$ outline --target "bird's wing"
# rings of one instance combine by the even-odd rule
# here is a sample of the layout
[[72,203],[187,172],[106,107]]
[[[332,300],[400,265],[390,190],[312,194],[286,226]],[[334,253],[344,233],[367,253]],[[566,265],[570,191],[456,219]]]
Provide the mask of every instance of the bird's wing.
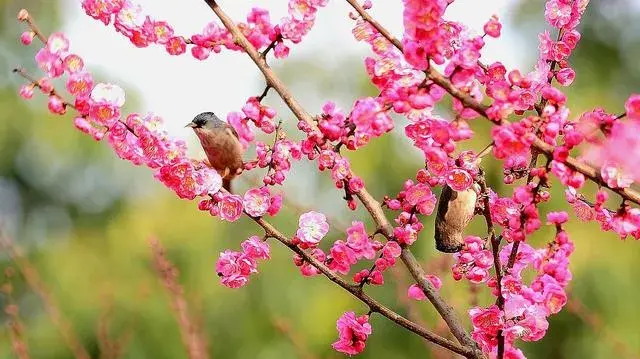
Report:
[[226,125],[228,126],[226,126],[235,137],[239,139],[239,136],[237,132],[233,126],[229,124]]

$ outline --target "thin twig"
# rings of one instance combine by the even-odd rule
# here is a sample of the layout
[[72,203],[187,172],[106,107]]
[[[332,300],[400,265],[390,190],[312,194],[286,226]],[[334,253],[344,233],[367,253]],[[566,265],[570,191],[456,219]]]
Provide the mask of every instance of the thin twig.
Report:
[[166,257],[164,249],[161,245],[158,240],[150,240],[150,244],[153,254],[153,260],[159,276],[169,294],[180,330],[183,343],[190,359],[207,359],[208,355],[204,344],[202,335],[192,321],[182,287],[178,281],[178,270]]
[[23,21],[27,23],[29,27],[36,35],[43,44],[47,44],[47,39],[42,33],[39,29],[34,20],[32,16],[25,9],[21,9],[19,15],[25,12],[27,15],[25,19],[20,21]]
[[0,232],[0,247],[7,251],[10,257],[22,274],[29,287],[40,297],[51,320],[59,329],[66,344],[72,352],[75,358],[80,359],[91,359],[88,353],[73,330],[71,325],[62,314],[59,307],[41,279],[36,269],[22,253],[21,249],[9,238]]

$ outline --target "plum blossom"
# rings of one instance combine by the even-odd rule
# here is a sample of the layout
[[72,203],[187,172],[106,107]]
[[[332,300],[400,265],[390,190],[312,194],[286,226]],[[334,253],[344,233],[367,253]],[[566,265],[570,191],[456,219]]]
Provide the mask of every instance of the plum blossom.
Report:
[[309,211],[301,215],[299,219],[299,227],[296,233],[296,238],[299,242],[301,246],[308,248],[317,246],[320,241],[329,231],[329,225],[324,214],[313,211]]
[[368,321],[370,316],[364,315],[357,317],[354,312],[346,312],[337,320],[337,327],[339,339],[331,345],[335,350],[348,355],[355,355],[360,353],[364,350],[368,337],[372,332],[372,328]]

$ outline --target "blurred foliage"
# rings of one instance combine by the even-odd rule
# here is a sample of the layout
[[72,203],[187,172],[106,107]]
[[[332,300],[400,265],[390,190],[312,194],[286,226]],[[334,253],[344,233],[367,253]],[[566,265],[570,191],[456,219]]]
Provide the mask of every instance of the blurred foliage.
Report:
[[[197,211],[195,203],[179,200],[151,180],[150,172],[114,159],[108,148],[75,131],[69,117],[48,116],[42,95],[27,103],[16,96],[21,79],[0,76],[0,198],[0,225],[23,249],[92,357],[99,357],[98,327],[104,314],[110,312],[110,336],[126,336],[123,358],[186,358],[167,292],[155,272],[147,239],[157,237],[167,250],[167,256],[177,266],[194,319],[203,326],[212,358],[340,358],[329,346],[336,338],[335,321],[345,309],[363,313],[368,309],[323,278],[303,278],[292,264],[290,251],[273,243],[273,259],[261,265],[260,274],[252,277],[249,285],[240,290],[230,290],[219,285],[213,268],[218,253],[227,248],[238,248],[240,240],[262,231],[246,218],[230,226]],[[570,266],[575,276],[570,288],[573,297],[598,316],[609,336],[566,309],[551,318],[549,333],[541,342],[521,345],[530,358],[568,358],[635,357],[640,353],[640,338],[637,333],[640,310],[637,304],[640,253],[637,242],[620,240],[594,225],[574,222],[567,228],[577,247]],[[638,88],[640,43],[626,32],[638,28],[638,14],[622,10],[633,0],[612,0],[592,3],[583,25],[584,37],[571,61],[579,77],[569,91],[574,116],[598,103],[613,112],[621,111],[624,95]],[[358,96],[377,94],[366,78],[361,59],[347,59],[332,69],[312,59],[286,62],[278,71],[310,112],[317,112],[324,101],[331,98],[347,111]],[[373,226],[361,207],[354,215],[346,209],[327,173],[315,176],[314,164],[296,163],[285,188],[296,203],[288,203],[274,222],[285,234],[294,232],[298,214],[308,206],[326,211],[334,228],[326,242],[337,239],[353,217]],[[393,194],[401,189],[403,179],[412,178],[422,159],[417,151],[401,139],[403,122],[399,121],[394,133],[372,142],[366,149],[347,155],[374,195]],[[68,358],[73,356],[37,297],[19,275],[12,281],[32,358]],[[33,49],[18,47],[16,37],[22,31],[13,19],[19,7],[28,7],[37,17],[43,29],[52,29],[59,25],[56,1],[0,1],[2,42],[0,63],[5,74],[15,65],[32,63]],[[432,347],[378,316],[372,316],[374,332],[361,358],[435,357]],[[446,269],[452,260],[434,250],[431,235],[433,217],[423,218],[426,229],[414,249],[431,273],[439,273],[445,282],[441,292],[465,318],[472,291],[467,283],[454,283]],[[410,281],[403,271],[386,276],[387,286],[368,289],[372,294],[404,315],[413,315],[431,329],[439,326],[436,311],[424,303],[406,304],[405,293]],[[542,0],[523,2],[515,25],[532,44],[542,27]],[[479,150],[489,142],[487,121],[472,121],[477,136],[462,146]],[[508,195],[510,189],[500,184],[501,164],[489,159],[485,164],[490,183],[499,194]],[[272,92],[266,100],[277,109],[295,138],[293,117]],[[555,183],[552,200],[543,210],[566,208],[561,186]],[[0,358],[13,358],[8,331],[0,331]],[[546,227],[530,240],[535,246],[542,246],[554,232]],[[467,232],[483,235],[483,221],[478,217]],[[479,305],[488,305],[491,298],[481,293],[477,299]],[[0,267],[10,266],[7,256],[0,255]],[[243,179],[240,189],[251,185],[254,177]],[[282,333],[277,324],[285,323],[290,333]],[[5,307],[8,298],[0,294],[0,307]],[[623,343],[622,350],[611,341],[611,336]],[[7,322],[9,318],[0,313],[0,321]],[[537,56],[532,45],[531,60]]]

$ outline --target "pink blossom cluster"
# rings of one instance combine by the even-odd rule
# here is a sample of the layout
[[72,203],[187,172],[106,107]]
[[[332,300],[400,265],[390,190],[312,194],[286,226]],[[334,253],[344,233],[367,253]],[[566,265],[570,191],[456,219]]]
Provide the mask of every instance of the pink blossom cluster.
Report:
[[250,189],[242,196],[235,194],[219,192],[215,192],[209,199],[204,199],[199,202],[198,207],[201,211],[207,211],[213,216],[218,216],[223,220],[233,222],[238,220],[242,216],[243,212],[252,217],[257,218],[266,215],[275,216],[281,208],[282,204],[282,195],[277,194],[273,196],[267,187],[255,188]]
[[[562,226],[568,219],[567,212],[552,212],[547,215],[548,224],[555,225],[557,233],[554,240],[542,249],[536,250],[525,243],[520,243],[520,248],[511,266],[509,267],[513,244],[504,246],[499,255],[502,265],[506,270],[501,282],[501,293],[494,277],[488,283],[494,296],[501,296],[505,302],[503,311],[496,304],[484,309],[477,307],[469,310],[473,326],[472,336],[480,345],[483,351],[495,357],[497,350],[499,332],[505,337],[505,358],[524,358],[524,354],[513,346],[515,340],[520,339],[524,341],[538,341],[545,335],[549,325],[547,319],[550,315],[558,313],[567,302],[565,288],[572,276],[568,268],[570,256],[574,248]],[[536,270],[537,275],[528,286],[523,283],[522,271],[529,266]]]
[[[565,147],[571,149],[585,140],[594,145],[586,155],[587,159],[602,166],[601,175],[606,184],[613,188],[627,188],[635,181],[640,181],[640,172],[638,165],[637,156],[629,156],[628,153],[635,153],[640,147],[640,143],[634,135],[640,127],[640,94],[632,94],[625,103],[627,121],[623,121],[623,117],[618,118],[599,109],[584,114],[575,126],[573,133],[577,133],[572,141],[565,139]],[[601,132],[607,136],[604,140],[592,134]]]
[[238,288],[247,284],[250,275],[257,273],[257,260],[265,260],[270,258],[270,249],[268,243],[262,240],[257,236],[252,236],[241,243],[242,252],[227,250],[221,253],[216,265],[216,271],[221,280],[222,284],[230,288]]
[[[314,258],[328,266],[332,270],[343,275],[349,274],[352,266],[364,259],[373,260],[379,251],[379,255],[371,269],[364,269],[354,274],[354,282],[362,285],[367,284],[380,285],[384,284],[383,272],[396,264],[396,260],[401,254],[400,245],[394,241],[388,241],[385,245],[373,239],[373,235],[368,235],[364,223],[356,220],[347,230],[346,240],[337,240],[332,244],[327,254],[317,246],[329,231],[329,226],[324,215],[316,212],[308,212],[299,217],[299,227],[293,242],[303,249],[311,249],[310,253]],[[318,269],[306,261],[299,255],[294,255],[294,262],[304,276],[312,276],[320,273]]]
[[364,350],[367,338],[372,332],[372,327],[369,323],[369,315],[364,315],[357,317],[354,312],[346,312],[337,320],[337,328],[339,336],[338,340],[332,344],[334,349],[342,353],[349,355],[355,355],[360,353]]
[[[146,47],[152,44],[164,46],[168,54],[179,55],[186,53],[187,46],[191,45],[191,53],[194,58],[201,60],[207,59],[212,52],[219,53],[224,47],[230,50],[242,51],[242,48],[234,43],[233,37],[229,31],[215,22],[208,23],[201,33],[195,34],[189,37],[174,35],[174,29],[165,21],[159,21],[144,13],[141,5],[129,0],[82,0],[82,6],[87,15],[108,25],[113,22],[114,29],[126,37],[137,47]],[[243,34],[254,47],[258,49],[265,48],[273,43],[275,56],[282,59],[288,55],[289,49],[283,42],[284,38],[298,44],[314,25],[317,9],[326,5],[327,0],[291,0],[288,5],[289,11],[289,16],[282,19],[281,23],[277,25],[272,24],[270,18],[268,9],[252,8],[248,15],[245,23],[237,24]],[[25,33],[22,38],[23,44],[31,41],[33,37],[30,33]]]
[[[540,228],[541,224],[539,217],[538,204],[549,199],[549,192],[537,189],[537,183],[530,182],[529,184],[516,187],[513,194],[510,198],[502,198],[492,193],[490,196],[490,204],[492,219],[495,223],[503,227],[502,237],[508,241],[523,241],[527,236]],[[533,169],[532,171],[540,175],[540,181],[546,181],[546,172],[542,169]]]
[[566,199],[573,209],[577,217],[581,220],[586,221],[590,221],[594,220],[600,223],[601,229],[605,231],[612,231],[618,234],[622,240],[630,236],[636,240],[640,240],[640,209],[624,204],[615,212],[609,209],[604,205],[610,195],[604,190],[599,190],[596,194],[594,203],[588,203],[581,194],[578,194],[574,189],[570,188],[565,191]]
[[263,178],[263,183],[266,185],[282,184],[286,178],[287,173],[291,170],[291,159],[300,160],[302,155],[299,144],[286,138],[277,139],[272,147],[260,141],[256,141],[256,148],[257,158],[254,162],[250,162],[245,165],[245,169],[251,169],[255,167],[264,168],[268,168],[267,174]]
[[481,283],[486,282],[489,278],[489,271],[493,265],[493,256],[490,250],[485,248],[485,242],[480,237],[474,236],[467,236],[464,240],[462,250],[454,255],[456,261],[452,269],[453,277],[456,280],[460,280],[464,277],[473,283]]
[[[162,128],[162,119],[151,114],[144,116],[132,114],[123,119],[121,109],[125,102],[125,93],[119,86],[105,83],[95,83],[91,74],[85,69],[83,60],[77,55],[69,53],[69,41],[63,33],[53,33],[47,40],[46,44],[40,49],[35,57],[35,61],[47,75],[36,83],[23,86],[20,92],[24,98],[31,98],[34,86],[38,86],[49,97],[48,106],[51,113],[62,114],[66,112],[67,107],[72,106],[78,113],[73,123],[77,129],[92,136],[96,140],[102,140],[106,134],[109,145],[120,158],[127,160],[136,165],[144,165],[155,170],[155,177],[182,198],[188,199],[213,194],[221,189],[221,177],[213,170],[189,159],[186,155],[186,146],[183,141],[172,139]],[[51,79],[68,74],[65,84],[68,93],[73,96],[73,102],[65,102],[51,85]]]
[[303,121],[298,121],[298,128],[306,133],[306,138],[301,141],[300,148],[301,152],[310,160],[317,160],[318,168],[320,171],[331,170],[331,176],[337,188],[344,189],[346,194],[345,198],[350,208],[355,210],[356,204],[353,195],[358,193],[364,186],[363,180],[359,177],[353,174],[349,161],[338,152],[336,147],[332,146],[330,142],[323,136],[321,132]]
[[448,4],[448,0],[431,0],[420,2],[421,1],[404,0],[404,10],[403,14],[404,26],[403,46],[405,59],[413,66],[418,69],[423,70],[429,67],[429,59],[433,60],[436,64],[443,64],[445,53],[448,49],[450,45],[450,40],[458,30],[453,23],[453,28],[446,27],[443,16]]
[[276,128],[274,121],[274,119],[277,113],[274,109],[261,103],[261,99],[254,96],[249,98],[243,107],[241,112],[236,111],[228,113],[227,118],[227,122],[232,125],[238,134],[238,136],[245,149],[255,140],[255,135],[249,124],[252,123],[263,132],[269,134],[273,133]]
[[420,182],[425,178],[418,176],[419,181],[415,183],[411,180],[405,181],[403,189],[395,199],[386,198],[385,203],[389,209],[402,211],[395,219],[397,225],[394,229],[393,235],[395,240],[404,245],[411,245],[417,240],[419,232],[423,229],[423,225],[416,214],[429,215],[434,211],[437,200],[428,183]]

